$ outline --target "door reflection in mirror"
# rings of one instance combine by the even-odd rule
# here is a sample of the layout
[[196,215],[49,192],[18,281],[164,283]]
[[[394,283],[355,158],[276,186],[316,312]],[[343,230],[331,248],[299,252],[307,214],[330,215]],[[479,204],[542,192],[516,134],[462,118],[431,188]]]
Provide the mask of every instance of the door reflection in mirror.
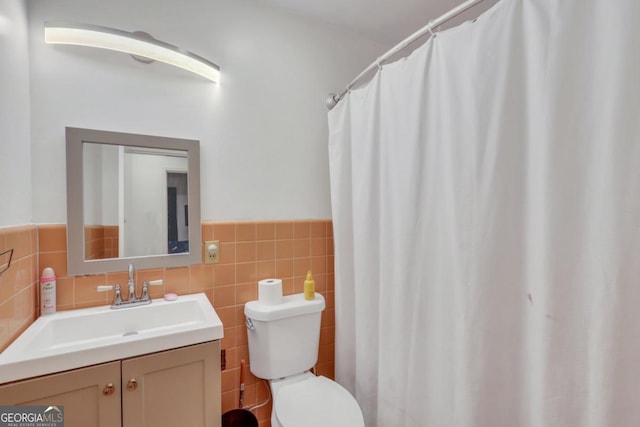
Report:
[[168,253],[183,253],[189,251],[188,228],[188,177],[186,173],[172,172],[167,172],[167,212]]

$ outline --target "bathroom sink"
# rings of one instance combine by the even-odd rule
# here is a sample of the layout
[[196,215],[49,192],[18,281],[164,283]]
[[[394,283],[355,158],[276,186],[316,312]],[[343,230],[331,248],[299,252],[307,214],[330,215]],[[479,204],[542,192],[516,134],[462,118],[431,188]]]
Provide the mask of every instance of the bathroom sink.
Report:
[[0,383],[7,382],[150,353],[219,339],[223,338],[223,325],[205,294],[181,295],[176,301],[154,300],[152,304],[128,308],[114,309],[107,306],[65,311],[39,318],[6,349],[0,355]]

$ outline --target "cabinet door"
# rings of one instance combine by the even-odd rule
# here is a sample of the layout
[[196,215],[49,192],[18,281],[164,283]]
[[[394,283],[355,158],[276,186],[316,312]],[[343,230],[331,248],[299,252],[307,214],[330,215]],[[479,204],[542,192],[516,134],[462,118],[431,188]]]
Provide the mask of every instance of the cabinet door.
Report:
[[53,405],[64,406],[64,427],[115,427],[121,425],[120,378],[120,362],[118,361],[22,381],[0,386],[0,405]]
[[122,397],[123,427],[173,427],[178,426],[201,427],[219,427],[221,416],[220,365],[219,342],[215,341],[130,359],[122,361]]

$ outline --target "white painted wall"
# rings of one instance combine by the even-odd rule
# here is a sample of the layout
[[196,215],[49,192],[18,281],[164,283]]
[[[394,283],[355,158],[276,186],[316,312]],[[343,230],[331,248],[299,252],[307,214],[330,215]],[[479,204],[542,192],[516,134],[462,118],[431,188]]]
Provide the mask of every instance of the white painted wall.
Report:
[[[103,225],[102,216],[102,212],[109,207],[103,204],[103,184],[105,180],[103,174],[103,159],[110,150],[118,150],[115,147],[95,144],[87,144],[82,151],[83,157],[83,181],[84,185],[83,192],[83,212],[85,225]],[[114,167],[117,167],[117,163]]]
[[[179,1],[157,0],[58,0],[54,1],[28,0],[31,41],[31,89],[33,216],[36,223],[66,223],[64,128],[69,126],[197,139],[201,141],[202,220],[252,220],[326,218],[331,217],[327,151],[328,134],[324,101],[328,93],[338,91],[387,47],[272,9],[255,0],[197,0]],[[67,20],[147,32],[159,39],[192,51],[219,64],[222,72],[222,84],[216,85],[189,73],[163,64],[144,65],[122,54],[81,47],[44,45],[43,25],[46,20]]]
[[83,194],[84,205],[83,210],[85,225],[118,226],[119,198],[118,194],[119,188],[119,147],[111,145],[97,144],[85,144],[83,152],[83,179],[84,183]]
[[31,223],[31,157],[29,111],[29,76],[28,39],[26,7],[24,1],[0,0],[0,57],[2,58],[0,68],[0,226],[13,226]]
[[119,161],[119,148],[114,148],[111,150],[106,150],[107,146],[103,146],[104,153],[101,166],[103,179],[101,188],[102,198],[101,204],[103,207],[101,221],[99,224],[113,226],[119,225]]

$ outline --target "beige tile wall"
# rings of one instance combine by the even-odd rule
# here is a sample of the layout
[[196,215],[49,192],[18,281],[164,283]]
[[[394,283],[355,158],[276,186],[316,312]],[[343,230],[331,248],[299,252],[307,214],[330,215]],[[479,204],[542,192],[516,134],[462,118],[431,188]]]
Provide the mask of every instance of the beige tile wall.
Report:
[[[10,249],[14,249],[10,268],[0,276],[0,351],[4,350],[9,344],[34,321],[37,316],[38,263],[37,254],[37,228],[33,226],[23,226],[19,227],[0,228],[0,253]],[[0,264],[4,264],[9,258],[4,255],[0,260]]]
[[[326,298],[327,306],[322,318],[319,357],[316,369],[318,374],[334,378],[334,284],[332,222],[327,220],[308,221],[252,222],[203,222],[202,227],[202,240],[220,240],[220,263],[213,265],[200,264],[182,268],[142,270],[136,271],[136,282],[161,278],[165,281],[164,286],[152,287],[152,297],[159,297],[168,292],[183,294],[204,292],[212,302],[225,327],[222,347],[226,352],[227,367],[222,373],[222,412],[238,407],[240,360],[249,361],[246,331],[243,312],[244,303],[257,298],[257,281],[273,277],[282,278],[284,294],[301,293],[306,273],[311,268],[316,282],[316,290]],[[96,293],[95,288],[99,284],[126,283],[127,272],[120,272],[89,276],[69,276],[66,267],[66,225],[42,225],[37,227],[18,228],[6,234],[11,236],[11,242],[24,240],[20,252],[20,263],[11,268],[12,273],[0,279],[12,285],[0,286],[0,323],[14,325],[1,335],[0,345],[5,347],[36,318],[37,306],[37,272],[45,267],[54,267],[57,277],[57,300],[58,310],[78,308],[107,304],[111,301],[112,293]],[[250,406],[262,401],[268,397],[265,383],[252,376],[247,368],[244,405]],[[256,410],[261,427],[269,426],[271,404]],[[18,282],[15,277],[19,271],[29,276]],[[10,287],[17,290],[5,295]]]
[[85,226],[84,230],[85,240],[84,246],[85,248],[85,260],[91,260],[109,258],[118,258],[118,250],[119,240],[118,236],[119,230],[119,226]]

